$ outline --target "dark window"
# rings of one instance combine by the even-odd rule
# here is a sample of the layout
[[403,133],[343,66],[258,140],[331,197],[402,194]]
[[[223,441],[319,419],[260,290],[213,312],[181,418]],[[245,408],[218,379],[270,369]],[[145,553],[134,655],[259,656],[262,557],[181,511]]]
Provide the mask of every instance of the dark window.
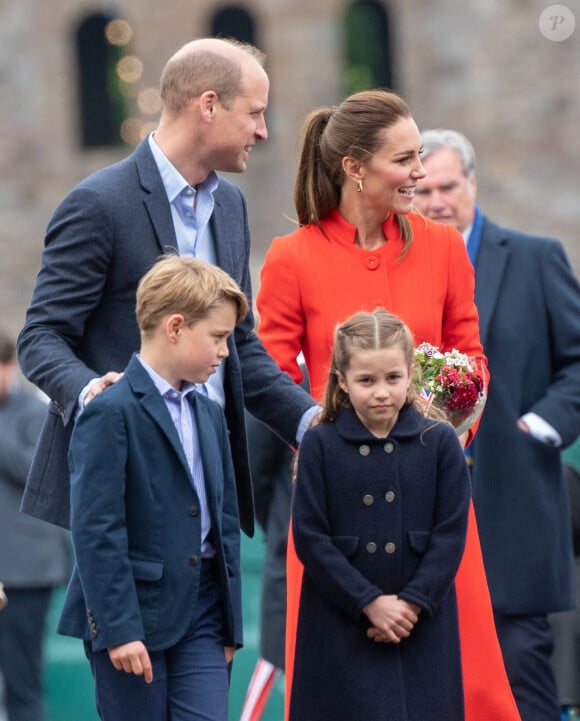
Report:
[[215,37],[234,38],[241,42],[249,43],[255,46],[255,31],[254,22],[251,16],[243,7],[235,5],[230,5],[222,8],[214,15],[211,25],[211,35]]
[[394,80],[392,74],[391,39],[388,14],[382,4],[373,0],[358,0],[349,6],[344,17],[345,55],[345,66],[344,87],[347,94],[378,87],[394,89]]
[[115,18],[104,14],[96,14],[86,18],[78,28],[76,38],[80,103],[81,143],[85,147],[109,146],[121,143],[120,129],[126,114],[126,99],[122,82],[117,71],[117,65],[125,51],[118,45],[112,44],[107,38],[106,29]]

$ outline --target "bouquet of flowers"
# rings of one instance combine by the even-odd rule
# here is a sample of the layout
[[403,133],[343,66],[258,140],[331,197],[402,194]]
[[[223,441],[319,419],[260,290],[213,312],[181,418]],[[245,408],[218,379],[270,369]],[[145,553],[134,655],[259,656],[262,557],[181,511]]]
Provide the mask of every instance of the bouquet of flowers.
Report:
[[432,414],[432,408],[437,408],[454,427],[459,436],[470,428],[483,410],[486,399],[485,378],[482,358],[468,356],[454,349],[449,352],[441,353],[437,347],[424,343],[415,348],[415,374],[414,378],[418,391],[419,398],[426,416]]

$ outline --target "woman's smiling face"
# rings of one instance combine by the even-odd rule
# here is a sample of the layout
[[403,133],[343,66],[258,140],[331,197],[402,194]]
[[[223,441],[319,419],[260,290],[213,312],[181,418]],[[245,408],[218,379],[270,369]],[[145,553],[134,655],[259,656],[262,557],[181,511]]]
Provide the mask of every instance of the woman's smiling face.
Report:
[[382,131],[384,142],[370,160],[362,166],[364,197],[366,203],[378,210],[382,210],[387,214],[391,212],[404,214],[412,210],[417,182],[426,175],[420,159],[420,154],[422,145],[420,133],[414,120],[409,117],[402,117],[394,124]]

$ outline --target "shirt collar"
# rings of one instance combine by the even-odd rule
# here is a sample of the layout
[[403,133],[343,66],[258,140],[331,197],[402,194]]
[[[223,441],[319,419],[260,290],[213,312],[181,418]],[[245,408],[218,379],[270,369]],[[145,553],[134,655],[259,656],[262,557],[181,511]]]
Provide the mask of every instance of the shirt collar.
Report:
[[162,397],[179,395],[178,396],[183,397],[196,392],[196,388],[195,384],[186,381],[182,381],[182,386],[180,390],[175,389],[170,383],[143,360],[139,354],[137,354],[137,358],[150,377],[158,391]]
[[191,186],[165,155],[156,142],[154,138],[154,133],[151,133],[148,139],[149,145],[166,191],[169,202],[173,203],[176,198],[186,189],[190,189],[194,195],[198,192],[205,193],[213,195],[218,186],[219,179],[215,171],[211,171],[206,179],[195,187]]

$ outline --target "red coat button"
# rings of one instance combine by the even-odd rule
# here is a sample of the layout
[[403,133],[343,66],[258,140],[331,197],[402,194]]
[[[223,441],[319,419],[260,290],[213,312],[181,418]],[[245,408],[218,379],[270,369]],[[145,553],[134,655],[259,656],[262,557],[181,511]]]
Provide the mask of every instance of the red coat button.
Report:
[[371,270],[375,270],[379,267],[380,263],[380,258],[374,255],[370,255],[366,257],[365,262],[367,269]]

